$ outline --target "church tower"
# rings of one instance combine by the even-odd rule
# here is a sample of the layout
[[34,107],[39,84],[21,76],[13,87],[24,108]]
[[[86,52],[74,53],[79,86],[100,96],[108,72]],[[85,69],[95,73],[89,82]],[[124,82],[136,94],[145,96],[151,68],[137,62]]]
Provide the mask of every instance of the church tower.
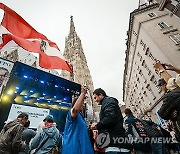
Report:
[[75,30],[75,28],[73,20],[73,16],[71,16],[70,27],[70,31],[68,36],[65,41],[65,50],[63,55],[72,67],[73,69],[73,73],[70,73],[64,70],[62,71],[61,75],[62,77],[80,84],[83,85],[81,86],[86,85],[88,88],[90,93],[87,99],[87,104],[88,112],[92,112],[88,114],[94,114],[92,110],[93,107],[93,111],[96,107],[97,109],[97,105],[96,105],[92,102],[93,98],[92,97],[92,93],[94,89],[92,78],[88,67],[86,58],[84,54],[80,38],[78,36]]

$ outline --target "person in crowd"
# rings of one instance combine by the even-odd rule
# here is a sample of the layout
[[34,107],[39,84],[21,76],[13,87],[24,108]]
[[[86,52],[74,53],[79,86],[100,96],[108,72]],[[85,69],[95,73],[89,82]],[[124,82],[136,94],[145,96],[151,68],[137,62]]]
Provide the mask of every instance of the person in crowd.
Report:
[[[180,69],[179,69],[175,67],[170,64],[164,63],[164,64],[159,61],[157,61],[154,65],[155,71],[157,71],[166,82],[167,83],[166,87],[169,91],[168,93],[163,96],[160,100],[161,101],[163,101],[162,105],[159,110],[158,113],[161,117],[162,118],[166,120],[170,120],[172,122],[175,132],[175,134],[177,141],[180,141],[180,103]],[[176,78],[172,77],[167,71],[167,70],[174,71],[177,73]]]
[[25,123],[24,128],[25,128],[23,132],[22,133],[22,142],[23,140],[26,144],[26,147],[19,152],[19,154],[29,154],[30,149],[29,148],[29,144],[32,138],[34,138],[35,134],[36,136],[36,131],[34,131],[34,130],[29,128],[30,124],[30,121],[29,120]]
[[150,143],[146,141],[145,143],[139,142],[139,140],[145,141],[145,138],[148,137],[147,133],[143,124],[142,125],[142,121],[134,116],[132,112],[129,108],[126,108],[125,110],[125,114],[127,118],[125,121],[125,125],[127,136],[128,134],[129,138],[132,138],[134,142],[133,143],[134,152],[137,154],[151,154],[151,149],[152,151]]
[[[153,142],[151,142],[152,152],[154,154],[169,154],[168,147],[167,149],[166,144],[164,144],[161,140],[164,136],[164,138],[168,138],[170,139],[172,138],[169,132],[164,129],[159,125],[155,123],[150,119],[148,120],[144,120],[140,119],[140,120],[142,123],[144,127],[146,132],[147,132],[148,138],[152,140]],[[155,142],[153,141],[159,141],[160,142]]]
[[170,120],[173,126],[175,133],[176,139],[179,143],[180,141],[180,102],[179,104],[180,100],[180,92],[178,91],[172,91],[168,93],[163,96],[161,100],[163,101],[162,105],[158,111],[159,116],[164,119],[166,120]]
[[68,112],[65,125],[63,143],[62,154],[93,154],[94,152],[93,148],[91,144],[86,123],[81,113],[83,111],[84,105],[84,100],[86,96],[87,88],[85,87],[83,87],[81,91],[81,93],[77,100],[75,100],[72,104],[72,109]]
[[172,144],[170,144],[169,148],[172,154],[173,153],[178,153],[180,150],[180,145],[177,140],[175,134],[175,132],[174,127],[171,120],[168,120],[168,126],[167,124],[168,131],[169,131],[172,138]]
[[94,89],[93,96],[98,105],[101,105],[101,108],[99,116],[100,119],[98,123],[95,122],[91,124],[91,129],[95,130],[99,130],[98,131],[99,134],[103,133],[107,134],[108,133],[110,137],[110,142],[105,151],[105,153],[109,154],[113,153],[124,154],[129,154],[130,152],[129,148],[128,150],[128,145],[115,143],[114,144],[113,137],[125,137],[125,130],[123,127],[123,117],[117,99],[112,97],[108,97],[103,89],[99,88],[95,90]]
[[34,153],[35,154],[42,154],[49,153],[56,149],[56,150],[59,149],[60,139],[59,130],[53,125],[54,120],[52,115],[47,115],[44,120],[45,127],[40,130],[39,131],[32,140],[30,144],[30,150],[36,149]]
[[160,86],[161,90],[165,93],[169,92],[168,91],[167,87],[165,86],[167,85],[166,81],[162,78],[161,77],[158,81],[157,86]]
[[26,144],[22,140],[21,138],[23,130],[24,130],[24,126],[28,119],[28,114],[26,113],[20,113],[15,120],[11,121],[4,125],[4,126],[1,132],[0,133],[0,153],[3,154],[8,154],[17,153],[22,149],[24,149]]
[[[171,91],[175,89],[180,87],[180,69],[179,69],[175,67],[170,64],[164,63],[159,62],[161,61],[157,61],[154,65],[155,72],[156,70],[165,81],[166,81],[167,85],[166,84],[167,89]],[[168,72],[167,70],[173,71],[177,73],[176,77],[172,77]]]
[[97,139],[98,135],[98,130],[92,130],[93,132],[94,144],[94,148],[95,154],[105,154],[105,148],[103,149],[98,148],[98,147],[95,140]]

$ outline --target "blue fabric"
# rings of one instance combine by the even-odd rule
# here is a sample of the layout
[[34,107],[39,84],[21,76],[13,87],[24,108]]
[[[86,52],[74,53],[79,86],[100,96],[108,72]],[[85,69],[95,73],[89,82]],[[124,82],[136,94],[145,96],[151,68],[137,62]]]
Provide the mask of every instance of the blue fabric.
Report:
[[37,154],[48,154],[51,150],[54,147],[58,145],[60,139],[59,138],[59,132],[55,126],[49,126],[51,127],[47,127],[40,130],[32,140],[32,142],[30,144],[30,149],[32,150],[38,148],[46,139],[47,137],[48,139],[42,146],[39,150],[34,153]]
[[67,115],[66,122],[64,132],[64,136],[63,145],[62,154],[94,154],[94,152],[91,144],[90,141],[88,133],[86,124],[84,119],[79,112],[76,118],[77,119],[72,119],[70,112],[69,111]]

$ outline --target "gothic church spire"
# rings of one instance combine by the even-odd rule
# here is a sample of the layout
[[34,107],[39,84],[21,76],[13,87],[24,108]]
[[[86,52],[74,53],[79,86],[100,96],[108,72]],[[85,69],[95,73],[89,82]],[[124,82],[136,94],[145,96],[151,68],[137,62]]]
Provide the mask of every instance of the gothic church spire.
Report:
[[73,36],[76,32],[75,33],[75,28],[73,20],[73,16],[69,17],[71,18],[70,25],[70,31],[69,36]]

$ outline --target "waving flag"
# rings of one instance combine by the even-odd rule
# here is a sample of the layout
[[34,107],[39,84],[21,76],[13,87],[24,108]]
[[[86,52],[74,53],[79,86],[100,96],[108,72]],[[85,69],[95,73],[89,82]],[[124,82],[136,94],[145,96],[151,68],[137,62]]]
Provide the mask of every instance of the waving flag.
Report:
[[57,45],[53,42],[47,39],[47,37],[42,34],[38,32],[31,26],[20,16],[14,11],[5,5],[1,3],[0,4],[0,8],[5,11],[4,12],[4,16],[0,26],[0,36],[2,39],[2,44],[0,44],[0,49],[2,49],[8,42],[12,40],[21,47],[30,52],[39,53],[40,57],[39,61],[39,65],[44,68],[49,69],[59,69],[66,70],[72,73],[72,69],[68,63],[63,57]]

